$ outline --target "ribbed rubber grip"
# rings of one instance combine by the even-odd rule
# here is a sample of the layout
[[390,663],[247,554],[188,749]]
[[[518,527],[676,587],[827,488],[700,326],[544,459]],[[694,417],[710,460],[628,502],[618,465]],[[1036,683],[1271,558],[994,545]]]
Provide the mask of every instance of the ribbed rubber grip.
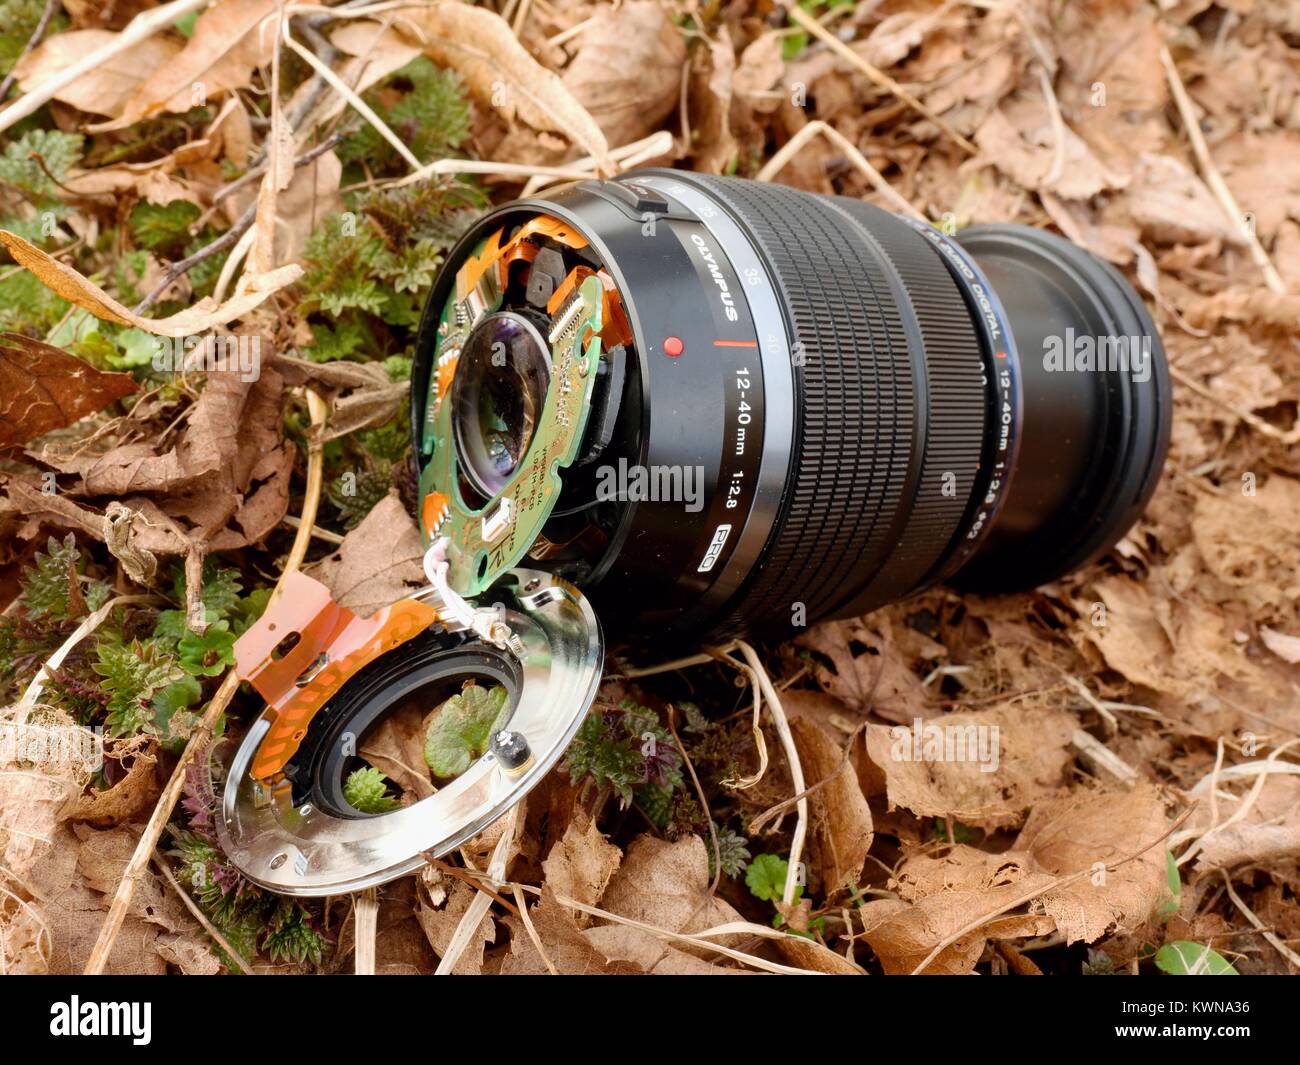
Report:
[[920,413],[926,429],[921,478],[902,534],[875,580],[846,600],[836,612],[846,616],[863,613],[920,589],[957,533],[978,478],[988,407],[981,348],[970,312],[950,273],[934,248],[904,221],[867,203],[838,196],[831,201],[874,237],[907,289],[923,337],[928,403]]
[[768,264],[786,314],[793,343],[796,386],[796,446],[783,503],[763,558],[733,602],[750,626],[789,625],[796,604],[803,604],[808,618],[826,614],[872,577],[893,547],[919,477],[918,379],[920,332],[905,291],[877,244],[830,202],[781,187],[707,176],[675,175],[706,190],[741,222]]

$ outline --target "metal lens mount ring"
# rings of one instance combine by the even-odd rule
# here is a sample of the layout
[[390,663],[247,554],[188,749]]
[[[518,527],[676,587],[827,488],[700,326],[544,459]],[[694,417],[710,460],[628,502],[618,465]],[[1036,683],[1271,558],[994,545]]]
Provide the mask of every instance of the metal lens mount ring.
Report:
[[[509,811],[560,759],[587,713],[602,675],[603,647],[598,621],[586,599],[568,582],[539,571],[515,569],[491,590],[505,600],[504,620],[518,639],[505,654],[515,657],[519,679],[518,701],[507,725],[511,735],[499,754],[490,751],[432,796],[395,811],[374,816],[340,817],[313,804],[294,806],[292,785],[285,779],[267,788],[248,773],[255,753],[274,716],[269,709],[250,728],[230,765],[218,826],[222,848],[240,871],[258,886],[289,896],[320,896],[357,891],[389,881],[423,866],[426,854],[436,857],[457,847]],[[526,745],[527,758],[520,758],[520,738]],[[460,646],[472,651],[474,641]]]

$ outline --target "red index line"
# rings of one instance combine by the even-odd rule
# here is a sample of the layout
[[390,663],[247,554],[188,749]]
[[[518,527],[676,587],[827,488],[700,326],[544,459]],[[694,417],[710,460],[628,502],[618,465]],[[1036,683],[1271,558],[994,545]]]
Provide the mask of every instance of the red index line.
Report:
[[1004,359],[1007,357],[1006,352],[1002,351],[995,352],[995,357],[1002,359]]
[[755,348],[758,346],[756,341],[734,340],[714,340],[713,345],[721,347],[734,347]]

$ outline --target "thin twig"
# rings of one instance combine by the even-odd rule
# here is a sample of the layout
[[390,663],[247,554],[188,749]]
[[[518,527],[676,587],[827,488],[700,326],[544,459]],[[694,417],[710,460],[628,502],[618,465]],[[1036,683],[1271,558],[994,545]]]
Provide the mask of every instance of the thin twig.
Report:
[[247,975],[257,975],[251,966],[213,923],[176,879],[170,865],[156,850],[151,858],[166,881],[207,933],[230,958],[241,971]]
[[559,975],[558,971],[550,959],[534,926],[527,909],[526,903],[520,886],[516,884],[513,888],[513,893],[518,906],[519,914],[525,930],[546,967],[550,975]]
[[378,906],[377,889],[372,887],[354,894],[353,901],[354,945],[354,971],[356,975],[376,975],[376,949]]
[[904,103],[933,123],[947,136],[972,156],[978,153],[977,147],[897,82],[852,49],[796,4],[787,8],[788,17],[807,32],[821,41],[834,53],[866,76],[878,86],[893,94]]
[[694,767],[675,728],[675,708],[669,705],[666,716],[668,727],[680,755],[688,771],[700,802],[708,827],[714,858],[714,874],[709,890],[710,895],[716,894],[722,874],[722,863],[719,839],[706,796]]
[[[199,264],[236,244],[256,219],[257,203],[255,199],[223,235],[195,253],[169,266],[158,285],[133,309],[135,314],[141,314],[156,302],[169,287]],[[343,137],[336,135],[296,157],[294,161],[295,168],[306,166],[338,144]]]
[[[240,683],[238,675],[232,670],[213,697],[185,747],[123,874],[84,971],[86,975],[102,974],[129,909],[137,883],[153,853],[182,791],[186,770],[199,751],[206,748],[221,716],[237,691]],[[320,440],[327,419],[328,405],[316,392],[307,390],[307,399],[313,432],[308,436],[307,478],[301,517],[302,522],[268,604],[268,610],[282,594],[287,576],[297,570],[305,557],[311,539],[310,526],[314,523],[323,485],[323,450]]]
[[288,19],[284,24],[283,40],[286,45],[303,59],[355,110],[383,137],[414,170],[418,170],[421,165],[419,160],[402,141],[360,96],[314,54],[294,40],[290,33]]
[[488,894],[508,911],[518,916],[511,902],[483,882],[482,875],[459,868],[433,856],[431,852],[422,852],[422,855],[430,866],[437,869],[443,873],[465,883],[471,887]]
[[1161,45],[1160,56],[1171,91],[1183,122],[1184,127],[1207,184],[1215,195],[1233,227],[1242,233],[1252,258],[1263,274],[1266,285],[1276,294],[1286,294],[1287,288],[1251,226],[1244,225],[1242,212],[1211,156],[1191,100],[1167,46]]
[[8,74],[0,84],[0,103],[6,98],[16,79],[15,71],[21,63],[40,43],[58,6],[59,0],[46,0],[45,8],[29,40]]
[[744,640],[737,640],[736,645],[757,678],[778,736],[785,752],[795,794],[801,796],[796,800],[797,818],[791,844],[783,900],[786,907],[793,906],[803,847],[807,832],[809,813],[808,800],[803,794],[806,789],[800,758],[779,696],[753,647]]
[[[1222,874],[1228,896],[1234,904],[1247,919],[1280,954],[1293,966],[1300,970],[1300,956],[1267,927],[1235,891],[1226,869]],[[1208,958],[1208,950],[1204,954]]]
[[764,165],[754,178],[759,181],[771,181],[813,136],[823,135],[845,153],[849,160],[867,179],[869,184],[898,211],[909,215],[921,221],[926,221],[924,215],[891,186],[871,164],[856,146],[837,130],[822,120],[814,120],[803,127]]

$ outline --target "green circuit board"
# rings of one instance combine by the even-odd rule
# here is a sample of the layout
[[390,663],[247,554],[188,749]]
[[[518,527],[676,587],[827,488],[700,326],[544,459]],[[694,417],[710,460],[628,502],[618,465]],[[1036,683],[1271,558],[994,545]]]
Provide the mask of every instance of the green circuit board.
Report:
[[460,464],[454,440],[450,393],[457,362],[476,321],[500,308],[500,298],[474,316],[453,292],[443,310],[425,407],[423,450],[429,457],[420,477],[421,532],[427,543],[447,537],[450,585],[466,598],[478,595],[522,560],[541,531],[558,498],[561,486],[560,470],[575,461],[583,437],[601,357],[603,290],[599,277],[589,275],[553,317],[549,340],[551,360],[550,380],[536,431],[523,459],[505,486],[485,506],[474,510],[462,497]]

